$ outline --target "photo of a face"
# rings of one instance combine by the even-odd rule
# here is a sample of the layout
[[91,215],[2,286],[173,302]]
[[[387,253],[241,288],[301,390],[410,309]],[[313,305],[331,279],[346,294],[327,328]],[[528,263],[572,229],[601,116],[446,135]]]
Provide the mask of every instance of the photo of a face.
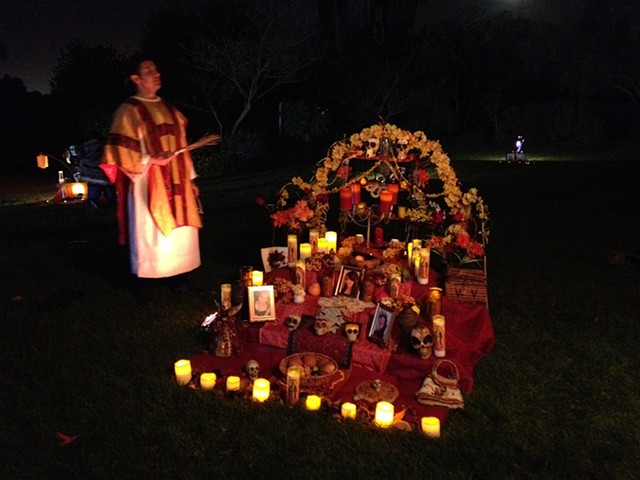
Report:
[[248,287],[249,307],[249,320],[254,322],[276,320],[276,312],[274,291],[272,285],[267,286],[252,286]]
[[361,289],[361,285],[363,274],[363,270],[354,268],[344,267],[343,266],[339,279],[338,285],[336,291],[336,295],[347,296],[353,298],[359,298]]

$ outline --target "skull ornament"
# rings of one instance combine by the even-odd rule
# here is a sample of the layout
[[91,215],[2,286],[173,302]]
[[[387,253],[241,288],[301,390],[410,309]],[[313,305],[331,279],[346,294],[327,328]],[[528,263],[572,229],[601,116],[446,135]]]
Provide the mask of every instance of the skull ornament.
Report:
[[433,340],[430,329],[426,326],[422,325],[412,328],[410,340],[412,347],[421,359],[427,359],[431,356],[432,352]]
[[365,145],[366,145],[366,155],[368,158],[372,158],[377,156],[378,151],[379,147],[379,139],[374,137],[368,139]]
[[245,367],[245,371],[248,376],[252,382],[258,378],[259,376],[260,368],[259,363],[255,360],[251,359],[253,360],[248,361]]
[[345,327],[345,332],[347,337],[350,342],[355,342],[358,338],[359,331],[360,327],[360,325],[356,323],[347,323]]
[[297,329],[299,326],[301,322],[301,317],[297,315],[291,315],[286,318],[285,323],[287,329],[291,332]]
[[327,321],[323,319],[316,319],[314,324],[314,328],[316,335],[321,336],[329,332],[329,326]]
[[407,156],[408,144],[408,140],[404,139],[399,139],[396,146],[397,152],[397,158],[401,160],[405,159]]

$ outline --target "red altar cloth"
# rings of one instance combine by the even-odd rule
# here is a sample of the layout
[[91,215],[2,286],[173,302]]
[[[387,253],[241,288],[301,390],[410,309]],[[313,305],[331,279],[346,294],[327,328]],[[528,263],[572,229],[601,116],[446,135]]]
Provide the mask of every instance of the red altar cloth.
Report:
[[[421,387],[424,380],[430,373],[437,359],[433,357],[423,360],[411,352],[404,351],[399,347],[394,351],[380,347],[366,339],[370,319],[375,309],[369,308],[349,319],[361,324],[361,335],[351,347],[351,367],[347,369],[328,396],[331,401],[353,401],[356,386],[361,382],[378,379],[392,383],[399,389],[399,395],[395,402],[396,412],[406,408],[404,420],[418,425],[422,416],[437,416],[443,423],[449,413],[449,408],[421,405],[416,399],[415,394]],[[281,360],[288,355],[287,348],[295,347],[327,354],[326,349],[335,358],[342,342],[347,342],[341,331],[318,337],[308,332],[300,332],[294,345],[289,345],[290,335],[283,322],[290,315],[306,315],[315,316],[320,313],[319,298],[307,295],[304,304],[276,303],[277,321],[260,327],[254,325],[248,326],[242,336],[245,340],[241,356],[221,358],[205,352],[190,359],[195,374],[206,371],[216,371],[224,377],[231,375],[242,375],[243,366],[251,359],[257,360],[261,367],[261,375],[275,382],[282,378],[278,368]],[[467,395],[471,394],[473,387],[473,372],[478,361],[488,354],[494,346],[494,332],[487,306],[482,304],[458,303],[443,296],[442,312],[446,320],[446,358],[455,362],[459,372],[459,384],[461,391]],[[439,280],[435,272],[430,276],[434,284],[422,285],[412,282],[404,285],[416,300],[428,295],[429,286],[438,285]],[[276,275],[287,275],[286,269]]]

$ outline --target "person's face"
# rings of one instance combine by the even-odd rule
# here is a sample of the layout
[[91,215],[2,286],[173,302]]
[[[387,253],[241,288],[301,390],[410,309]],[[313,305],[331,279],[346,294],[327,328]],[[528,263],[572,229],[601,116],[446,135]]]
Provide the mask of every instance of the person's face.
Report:
[[140,63],[139,74],[131,76],[131,79],[136,86],[137,92],[140,95],[144,97],[154,98],[161,87],[161,77],[154,62],[150,60],[146,60]]
[[351,278],[348,276],[346,277],[345,278],[345,285],[348,287],[352,287],[354,285],[355,281]]

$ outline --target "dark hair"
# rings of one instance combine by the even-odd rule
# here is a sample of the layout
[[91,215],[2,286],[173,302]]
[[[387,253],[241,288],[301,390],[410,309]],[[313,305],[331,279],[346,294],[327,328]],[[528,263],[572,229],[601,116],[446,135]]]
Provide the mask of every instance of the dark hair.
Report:
[[124,65],[125,73],[128,79],[132,75],[139,75],[140,71],[140,66],[142,62],[149,60],[153,61],[153,57],[146,52],[137,52],[128,57],[125,61]]

